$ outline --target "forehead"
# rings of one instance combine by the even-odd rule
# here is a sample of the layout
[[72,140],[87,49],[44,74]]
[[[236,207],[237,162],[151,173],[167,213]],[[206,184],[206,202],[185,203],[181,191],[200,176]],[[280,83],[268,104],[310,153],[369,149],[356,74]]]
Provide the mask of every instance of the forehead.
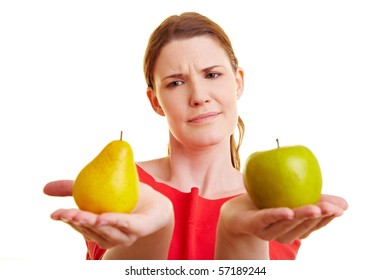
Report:
[[187,39],[173,40],[163,47],[156,61],[155,72],[161,70],[169,68],[177,70],[190,64],[197,67],[207,67],[211,65],[222,65],[231,64],[225,50],[217,40],[210,36],[199,36]]

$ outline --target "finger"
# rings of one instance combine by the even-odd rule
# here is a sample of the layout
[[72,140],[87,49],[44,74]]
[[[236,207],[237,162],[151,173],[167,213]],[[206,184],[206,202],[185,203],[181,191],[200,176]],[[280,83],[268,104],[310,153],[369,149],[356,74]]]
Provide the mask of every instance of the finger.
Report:
[[292,228],[284,234],[279,236],[276,240],[281,243],[288,244],[292,242],[297,239],[302,239],[306,237],[315,230],[316,226],[319,224],[322,219],[323,218],[314,218],[310,219],[304,219],[294,227]]
[[307,219],[318,218],[322,216],[322,209],[317,205],[307,205],[299,207],[293,209],[294,213],[294,217],[300,219]]
[[265,228],[260,232],[258,236],[262,239],[267,240],[277,240],[288,233],[289,232],[301,223],[304,219],[294,219],[292,220],[286,220],[275,223]]
[[107,225],[118,229],[125,233],[140,236],[145,236],[159,229],[163,224],[160,225],[159,223],[152,219],[146,214],[135,214],[127,215],[129,214],[111,213],[104,213],[98,217],[97,224],[103,226]]
[[76,225],[78,224],[87,225],[92,225],[96,224],[96,222],[98,215],[95,214],[87,211],[83,211],[78,209],[73,208],[71,209],[60,209],[56,211],[51,214],[51,218],[55,220],[60,220],[66,222],[72,223]]
[[[114,247],[118,245],[125,246],[129,246],[133,244],[137,239],[139,235],[131,230],[131,228],[127,227],[125,229],[118,227],[118,224],[99,223],[97,219],[101,216],[97,216],[95,220],[91,219],[84,213],[79,213],[81,214],[74,218],[72,222],[75,227],[86,237],[95,242],[102,248],[108,249]],[[121,216],[121,214],[113,214],[116,215]],[[130,215],[122,215],[128,217]]]
[[349,206],[347,201],[343,198],[338,196],[323,194],[320,199],[320,202],[326,202],[339,206],[341,209],[346,210],[347,210]]
[[282,243],[290,243],[299,238],[306,235],[310,234],[321,220],[324,218],[323,209],[317,205],[306,205],[294,209],[294,220],[289,222],[280,223],[268,229],[269,230],[268,234],[273,235],[275,240]]
[[259,237],[268,240],[274,239],[275,240],[281,240],[284,242],[289,242],[294,240],[290,237],[292,231],[305,221],[308,220],[321,217],[321,210],[318,206],[314,205],[307,205],[303,206],[290,210],[293,214],[290,219],[286,219],[274,220],[274,223],[270,224],[262,229]]
[[105,243],[108,244],[103,246],[107,247],[114,247],[118,245],[123,246],[125,247],[130,246],[138,239],[138,235],[133,233],[125,232],[122,231],[118,228],[111,226],[100,225],[92,228],[89,228],[92,232],[99,236],[100,239],[105,241]]
[[303,239],[308,237],[312,232],[316,231],[330,223],[335,217],[336,216],[327,216],[323,218],[322,218],[311,231],[309,231],[301,236],[300,239]]
[[51,215],[54,220],[58,220],[63,222],[70,226],[76,231],[83,235],[84,239],[97,242],[99,244],[107,244],[106,240],[97,234],[92,231],[89,227],[93,224],[94,218],[93,220],[93,215],[84,215],[87,213],[83,213],[77,209],[60,209],[54,212]]
[[123,240],[125,235],[117,229],[109,230],[110,231],[104,230],[104,227],[100,226],[96,223],[98,215],[90,212],[84,211],[77,209],[60,209],[52,214],[53,217],[66,223],[74,229],[83,235],[86,240],[94,241],[102,248],[106,249],[111,248],[116,245]]
[[344,211],[344,208],[342,208],[343,206],[331,203],[328,201],[322,201],[317,204],[317,205],[321,210],[323,216],[333,216],[338,217],[342,215]]
[[48,183],[44,186],[43,191],[46,195],[53,196],[70,196],[72,195],[73,181],[71,180],[59,180],[57,181],[53,181]]
[[76,231],[83,235],[83,238],[87,241],[91,241],[95,242],[96,239],[95,239],[94,235],[90,233],[90,230],[86,227],[79,224],[75,224],[71,222],[64,222],[73,228]]
[[98,229],[98,227],[88,226],[77,226],[76,230],[80,232],[84,237],[87,240],[92,241],[98,244],[99,247],[105,249],[109,249],[117,245],[119,243],[114,243],[104,235]]
[[99,215],[86,211],[82,211],[78,209],[60,209],[52,213],[52,219],[59,220],[71,226],[75,230],[84,236],[85,239],[96,242],[101,248],[108,249],[113,247],[117,245],[129,246],[133,244],[137,238],[136,239],[136,235],[127,233],[129,232],[123,232],[122,230],[111,225],[99,225],[97,222]]
[[67,224],[73,228],[73,229],[81,234],[85,240],[90,241],[97,243],[100,248],[107,249],[114,247],[115,245],[104,237],[103,235],[98,232],[96,232],[96,228],[93,226],[86,224],[86,225],[71,221],[63,221]]
[[78,209],[58,209],[51,214],[51,218],[54,220],[61,220],[65,222],[71,221],[76,214],[77,210]]
[[281,221],[290,220],[294,218],[294,213],[291,209],[287,208],[272,208],[268,209],[264,209],[262,213],[260,214],[259,212],[260,217],[262,217],[262,222],[264,226],[268,226]]
[[294,213],[291,209],[287,208],[275,208],[271,209],[265,209],[258,212],[251,218],[247,222],[247,228],[252,228],[251,232],[258,236],[260,238],[265,240],[269,240],[273,239],[276,234],[280,231],[287,231],[290,226],[292,220],[294,220]]

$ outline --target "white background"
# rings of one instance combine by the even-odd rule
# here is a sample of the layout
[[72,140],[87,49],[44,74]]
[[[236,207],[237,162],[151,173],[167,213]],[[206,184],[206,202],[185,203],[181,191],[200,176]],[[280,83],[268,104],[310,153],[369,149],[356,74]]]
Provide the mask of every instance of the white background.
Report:
[[275,138],[279,138],[282,145],[306,144],[317,155],[323,171],[323,192],[344,196],[351,206],[345,215],[303,241],[298,257],[306,267],[316,267],[315,274],[338,276],[332,269],[337,266],[347,275],[372,275],[383,269],[385,252],[389,252],[388,235],[389,140],[390,48],[390,10],[385,1],[173,1],[0,1],[0,176],[1,182],[0,209],[0,260],[72,261],[85,259],[85,246],[81,236],[62,223],[49,220],[50,213],[60,207],[75,207],[72,198],[54,198],[43,195],[42,188],[49,181],[59,179],[74,179],[80,169],[109,142],[119,137],[120,130],[124,130],[124,139],[132,144],[137,162],[166,154],[167,127],[164,119],[153,112],[146,97],[142,66],[143,53],[150,33],[167,16],[187,11],[196,11],[208,16],[223,27],[232,41],[240,64],[245,70],[245,92],[239,103],[239,111],[247,127],[241,154],[243,162],[251,152],[275,148]]

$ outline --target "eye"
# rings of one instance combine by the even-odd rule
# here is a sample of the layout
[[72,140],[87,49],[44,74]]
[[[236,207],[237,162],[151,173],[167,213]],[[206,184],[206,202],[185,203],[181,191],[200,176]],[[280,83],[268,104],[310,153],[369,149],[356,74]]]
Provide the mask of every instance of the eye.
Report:
[[169,88],[171,88],[179,86],[185,83],[181,81],[172,81],[174,82],[170,82],[167,86]]
[[214,79],[219,77],[221,75],[218,73],[207,73],[205,77],[207,79]]

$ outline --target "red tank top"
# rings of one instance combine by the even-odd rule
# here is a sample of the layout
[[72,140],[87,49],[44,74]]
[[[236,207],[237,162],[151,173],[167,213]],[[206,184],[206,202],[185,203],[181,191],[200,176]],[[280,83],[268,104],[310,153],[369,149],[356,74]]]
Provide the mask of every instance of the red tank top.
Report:
[[[212,200],[200,197],[198,188],[192,188],[190,193],[184,193],[165,184],[157,182],[151,175],[141,168],[137,166],[140,181],[150,186],[165,195],[172,201],[175,215],[175,226],[168,256],[169,260],[207,260],[214,259],[214,251],[216,235],[216,230],[220,208],[224,202],[232,198],[230,197]],[[297,240],[290,244],[283,244],[273,241],[269,241],[270,253],[270,259],[290,260],[295,259],[301,242]],[[106,250],[101,248],[94,242],[86,241],[87,245],[87,254],[86,258],[89,260],[101,260]]]

